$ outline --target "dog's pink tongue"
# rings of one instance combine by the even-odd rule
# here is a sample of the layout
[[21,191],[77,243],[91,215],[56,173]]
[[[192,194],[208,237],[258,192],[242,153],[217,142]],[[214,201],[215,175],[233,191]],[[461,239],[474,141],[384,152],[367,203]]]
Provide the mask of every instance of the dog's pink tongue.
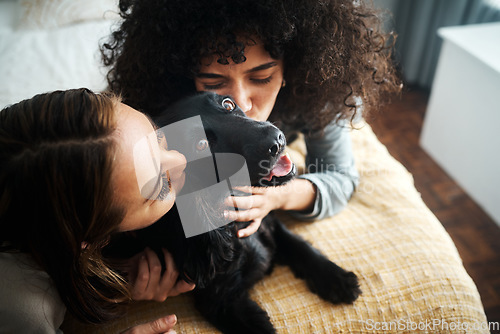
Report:
[[293,163],[290,158],[287,152],[281,156],[280,157],[275,166],[270,172],[268,176],[265,177],[266,180],[270,181],[274,175],[275,176],[280,177],[289,174],[293,167]]

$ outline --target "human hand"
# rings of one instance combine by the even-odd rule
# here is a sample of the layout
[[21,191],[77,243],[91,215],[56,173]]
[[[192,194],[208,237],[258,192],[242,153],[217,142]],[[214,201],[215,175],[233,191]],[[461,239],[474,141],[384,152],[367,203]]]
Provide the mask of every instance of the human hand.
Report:
[[230,196],[225,199],[224,204],[231,208],[238,208],[238,211],[230,210],[226,210],[224,214],[227,219],[231,221],[248,222],[252,222],[246,227],[238,231],[238,237],[246,237],[256,232],[260,226],[262,220],[270,211],[281,208],[281,198],[283,190],[278,187],[271,187],[267,188],[257,187],[238,187],[235,189],[251,194],[248,196]]
[[123,334],[159,334],[161,333],[174,334],[176,333],[172,328],[176,323],[177,319],[175,315],[169,315],[164,317],[156,319],[156,320],[133,327],[122,333]]
[[163,249],[166,269],[162,276],[161,269],[162,271],[161,263],[155,252],[148,248],[132,258],[129,273],[130,281],[132,284],[131,294],[133,300],[153,300],[161,302],[167,299],[167,297],[175,296],[194,289],[195,285],[178,279],[179,274],[176,267],[172,256],[167,250]]
[[230,210],[226,210],[224,214],[229,221],[252,221],[247,227],[238,231],[238,237],[246,237],[256,232],[260,226],[262,220],[270,211],[279,209],[283,210],[310,211],[314,206],[316,195],[316,186],[311,182],[305,179],[295,179],[283,185],[272,187],[235,187],[235,189],[251,194],[248,196],[231,196],[225,199],[225,204],[229,207],[237,207],[239,211]]

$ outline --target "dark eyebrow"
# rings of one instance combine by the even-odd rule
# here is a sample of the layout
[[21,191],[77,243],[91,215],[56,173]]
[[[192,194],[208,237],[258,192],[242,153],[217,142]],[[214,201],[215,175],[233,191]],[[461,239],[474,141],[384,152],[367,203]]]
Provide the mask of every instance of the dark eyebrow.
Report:
[[257,72],[259,71],[268,69],[274,67],[278,65],[276,62],[270,62],[258,66],[247,71],[246,72],[246,73],[250,73]]
[[224,76],[218,74],[210,73],[199,73],[195,75],[197,76],[195,77],[200,78],[205,78],[209,79],[216,78],[214,79],[221,78]]
[[[277,62],[270,62],[258,66],[248,70],[244,73],[252,73],[268,69],[274,67],[278,65]],[[215,78],[215,79],[224,77],[223,76],[223,75],[212,73],[199,73],[195,75],[198,78],[205,78],[210,79]]]

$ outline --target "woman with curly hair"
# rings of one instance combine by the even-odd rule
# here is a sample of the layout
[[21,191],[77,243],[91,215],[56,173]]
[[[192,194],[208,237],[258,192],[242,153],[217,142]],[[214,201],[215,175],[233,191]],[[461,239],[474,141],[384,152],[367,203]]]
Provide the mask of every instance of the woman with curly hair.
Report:
[[[154,143],[156,139],[154,127],[145,115],[121,103],[118,98],[94,93],[86,89],[79,89],[41,94],[0,110],[0,261],[0,333],[58,333],[66,311],[85,322],[98,323],[115,318],[123,311],[118,306],[133,299],[138,300],[151,299],[160,300],[193,289],[193,285],[177,280],[178,276],[171,255],[165,252],[166,272],[162,276],[160,259],[148,248],[119,269],[102,251],[111,237],[119,232],[135,230],[152,224],[170,210],[184,181],[185,157],[176,151],[169,151]],[[138,187],[137,178],[158,173],[158,169],[164,173],[169,170],[169,187],[155,186],[153,199],[145,200]],[[175,315],[134,327],[126,333],[165,333],[175,325]],[[140,140],[152,137],[151,149],[142,151],[144,157],[156,158],[157,166],[134,164],[134,149]]]
[[212,91],[222,95],[231,95],[248,116],[261,121],[269,120],[282,129],[289,139],[302,131],[307,146],[306,173],[284,186],[275,188],[252,188],[252,196],[229,198],[226,204],[239,207],[240,211],[227,211],[230,217],[238,221],[254,221],[251,225],[239,233],[243,236],[253,233],[258,227],[262,218],[270,211],[278,209],[287,210],[301,219],[319,219],[336,214],[344,208],[356,187],[359,178],[353,159],[348,126],[356,117],[378,107],[384,94],[399,91],[400,85],[390,61],[389,36],[377,31],[379,20],[374,11],[359,1],[346,0],[310,1],[266,0],[240,0],[192,1],[166,0],[121,0],[120,9],[123,20],[121,26],[101,48],[105,65],[112,66],[108,75],[109,89],[124,95],[125,102],[154,116],[173,102],[196,91]]

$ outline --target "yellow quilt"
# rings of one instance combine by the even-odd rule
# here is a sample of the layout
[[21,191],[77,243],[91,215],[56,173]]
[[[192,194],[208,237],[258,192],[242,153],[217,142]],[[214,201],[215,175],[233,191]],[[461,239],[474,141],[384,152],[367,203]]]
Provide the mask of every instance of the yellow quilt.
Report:
[[[414,186],[411,174],[388,153],[367,124],[362,124],[361,129],[352,131],[353,149],[361,179],[360,184],[345,210],[334,217],[309,223],[296,221],[285,214],[280,215],[292,231],[302,236],[340,266],[357,274],[363,293],[353,305],[333,305],[324,301],[309,291],[304,282],[296,278],[287,267],[276,266],[272,274],[257,284],[251,292],[252,298],[267,311],[278,333],[400,333],[427,332],[452,333],[489,333],[483,308],[476,286],[464,268],[456,247],[441,224],[426,206]],[[65,333],[118,333],[134,325],[168,314],[175,313],[179,319],[175,329],[179,333],[218,333],[194,308],[190,293],[168,299],[165,303],[149,302],[136,303],[131,306],[127,316],[115,322],[99,327],[85,326],[68,317],[63,328]],[[289,149],[293,160],[299,165],[303,165],[305,148],[304,142],[299,140],[293,143]]]

